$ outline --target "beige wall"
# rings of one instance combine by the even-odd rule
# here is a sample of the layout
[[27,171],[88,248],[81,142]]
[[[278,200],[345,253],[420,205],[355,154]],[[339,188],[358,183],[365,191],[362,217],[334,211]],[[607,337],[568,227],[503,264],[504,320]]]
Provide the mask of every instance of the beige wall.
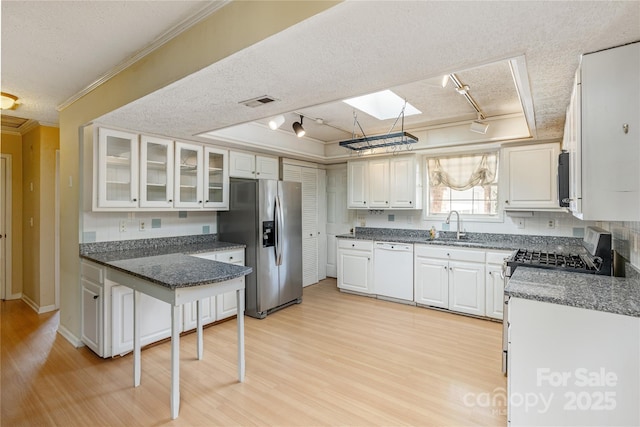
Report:
[[79,234],[79,133],[80,128],[96,118],[122,106],[252,45],[297,23],[333,6],[336,2],[320,1],[290,2],[286,1],[232,1],[214,14],[178,36],[60,112],[61,182],[73,181],[73,186],[61,185],[61,216],[60,231],[62,238],[60,248],[61,291],[60,314],[61,332],[69,339],[77,339],[80,335],[79,266],[78,252]]
[[12,294],[20,294],[22,290],[23,275],[22,246],[23,239],[22,232],[23,223],[22,214],[23,207],[22,188],[23,177],[22,158],[22,139],[21,135],[2,132],[0,143],[0,153],[11,155],[12,167],[11,187],[12,199],[12,214],[11,244],[12,264],[11,273]]
[[23,243],[22,247],[23,255],[23,297],[27,298],[40,310],[51,310],[55,303],[55,153],[59,146],[59,132],[57,128],[38,126],[24,134],[22,140],[23,176],[22,190],[23,198]]

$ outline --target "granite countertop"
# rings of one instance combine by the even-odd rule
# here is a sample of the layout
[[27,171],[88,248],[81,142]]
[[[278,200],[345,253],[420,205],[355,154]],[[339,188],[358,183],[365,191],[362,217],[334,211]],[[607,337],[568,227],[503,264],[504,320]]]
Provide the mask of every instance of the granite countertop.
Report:
[[640,317],[640,281],[637,277],[631,278],[623,278],[536,268],[518,267],[510,279],[505,289],[505,294],[514,297],[612,313],[636,317]]
[[172,289],[226,281],[252,273],[252,268],[195,257],[190,255],[199,253],[240,249],[245,249],[245,244],[218,242],[215,237],[187,236],[183,238],[148,239],[80,244],[80,257]]
[[431,239],[427,230],[384,229],[380,228],[361,228],[357,227],[354,233],[345,234],[336,236],[337,238],[348,239],[380,241],[400,243],[451,246],[467,248],[506,250],[514,250],[522,248],[549,252],[570,253],[582,254],[586,252],[582,245],[582,238],[550,236],[520,235],[485,233],[467,233],[463,239],[457,240],[455,231],[440,231],[437,238]]

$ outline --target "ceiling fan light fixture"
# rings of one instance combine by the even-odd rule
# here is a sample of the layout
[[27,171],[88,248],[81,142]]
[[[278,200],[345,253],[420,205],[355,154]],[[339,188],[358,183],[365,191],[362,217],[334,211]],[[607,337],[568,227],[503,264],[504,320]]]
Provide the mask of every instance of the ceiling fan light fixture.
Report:
[[275,130],[279,128],[284,122],[286,118],[282,115],[278,115],[270,119],[268,125],[271,130]]
[[12,110],[16,108],[17,108],[17,103],[18,97],[9,93],[1,92],[1,100],[0,109],[5,110]]
[[300,121],[298,122],[294,122],[292,127],[296,135],[296,136],[300,138],[304,136],[306,132],[305,131],[302,125],[303,121],[303,117],[304,116],[300,115]]

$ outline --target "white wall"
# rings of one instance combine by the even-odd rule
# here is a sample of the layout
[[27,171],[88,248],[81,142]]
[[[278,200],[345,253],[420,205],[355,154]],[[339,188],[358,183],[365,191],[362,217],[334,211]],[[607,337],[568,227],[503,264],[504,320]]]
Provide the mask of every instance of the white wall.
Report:
[[[171,212],[85,212],[83,216],[83,232],[81,237],[82,243],[123,240],[153,238],[217,233],[217,213],[212,211],[205,212],[189,211],[183,211],[184,218],[179,218],[179,211]],[[126,226],[126,232],[120,232],[120,223],[124,219]],[[144,230],[140,230],[140,221],[144,221]]]

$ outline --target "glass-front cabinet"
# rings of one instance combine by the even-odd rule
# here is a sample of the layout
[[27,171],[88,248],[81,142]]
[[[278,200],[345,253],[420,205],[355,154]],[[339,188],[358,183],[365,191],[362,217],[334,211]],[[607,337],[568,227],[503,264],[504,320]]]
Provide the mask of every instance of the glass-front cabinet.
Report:
[[98,154],[97,159],[98,163],[97,196],[98,207],[105,208],[125,208],[138,206],[138,134],[100,128],[98,132]]
[[174,193],[175,198],[174,203],[174,207],[189,208],[203,208],[203,146],[176,142],[175,145],[175,165],[176,179]]
[[140,207],[173,208],[174,176],[174,141],[142,135],[140,143],[140,155],[141,159],[140,166]]
[[204,187],[205,195],[204,208],[228,209],[229,205],[228,196],[229,179],[228,158],[228,151],[205,146],[204,151]]

